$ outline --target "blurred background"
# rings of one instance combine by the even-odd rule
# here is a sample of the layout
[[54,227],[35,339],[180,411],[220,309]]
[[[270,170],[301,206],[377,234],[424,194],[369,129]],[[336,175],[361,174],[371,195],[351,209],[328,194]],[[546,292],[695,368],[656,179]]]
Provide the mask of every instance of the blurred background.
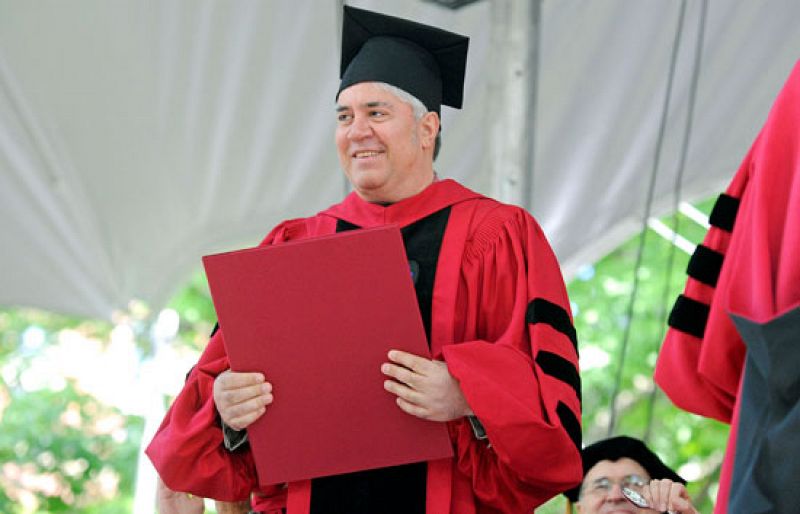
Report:
[[[349,192],[332,145],[342,0],[110,0],[0,0],[0,447],[0,512],[153,513],[155,473],[141,452],[205,344],[216,319],[199,262],[202,255],[255,245],[279,220],[318,212]],[[474,190],[528,208],[541,224],[564,268],[580,342],[585,443],[620,433],[642,437],[685,478],[701,512],[711,512],[728,427],[678,410],[653,386],[652,373],[671,304],[684,285],[687,259],[704,235],[710,206],[732,177],[763,124],[772,101],[800,55],[800,3],[790,0],[353,0],[350,4],[435,25],[470,36],[464,108],[443,111],[443,148],[435,166],[440,176],[455,178]],[[556,497],[541,512],[564,512],[564,500]]]

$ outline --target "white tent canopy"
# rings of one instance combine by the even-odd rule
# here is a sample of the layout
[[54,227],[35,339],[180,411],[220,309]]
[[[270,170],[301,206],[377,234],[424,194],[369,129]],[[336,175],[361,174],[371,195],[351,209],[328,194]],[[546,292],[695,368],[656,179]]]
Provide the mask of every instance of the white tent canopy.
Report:
[[[318,211],[341,198],[346,190],[333,145],[334,97],[338,82],[339,2],[331,0],[217,1],[0,0],[0,305],[25,305],[102,318],[136,298],[159,308],[199,264],[202,254],[256,243],[277,221]],[[600,256],[638,228],[654,163],[681,4],[678,0],[544,0],[540,5],[537,70],[529,70],[537,86],[533,134],[526,134],[534,151],[530,171],[530,209],[543,226],[567,272]],[[682,182],[683,198],[693,199],[719,192],[728,182],[757,133],[776,94],[800,54],[800,3],[793,0],[719,0],[709,2],[705,19],[702,2],[690,0],[680,34],[654,195],[657,214],[670,206],[686,133],[690,129]],[[488,73],[500,57],[492,42],[493,16],[508,0],[482,0],[455,11],[423,1],[363,0],[351,4],[437,25],[471,36],[464,110],[443,112],[443,149],[435,167],[441,176],[452,177],[481,192],[496,195],[488,137],[498,102]],[[700,66],[694,74],[699,30],[704,19]],[[691,125],[686,123],[694,77],[697,85]]]

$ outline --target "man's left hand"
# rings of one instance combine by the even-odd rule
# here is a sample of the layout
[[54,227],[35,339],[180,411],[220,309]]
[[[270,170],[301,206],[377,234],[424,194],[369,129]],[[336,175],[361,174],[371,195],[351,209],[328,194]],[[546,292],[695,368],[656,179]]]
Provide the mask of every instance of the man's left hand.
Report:
[[384,381],[384,389],[397,396],[397,404],[405,412],[423,419],[435,421],[448,421],[473,414],[461,390],[458,381],[449,373],[446,362],[429,359],[398,350],[392,350],[387,354],[391,362],[382,364],[381,371],[393,380]]

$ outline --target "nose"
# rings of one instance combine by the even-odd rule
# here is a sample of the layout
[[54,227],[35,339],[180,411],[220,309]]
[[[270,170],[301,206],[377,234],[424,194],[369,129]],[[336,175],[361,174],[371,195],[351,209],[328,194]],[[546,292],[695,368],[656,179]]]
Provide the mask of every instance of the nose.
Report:
[[360,140],[370,136],[372,134],[372,130],[368,120],[366,117],[356,115],[353,120],[348,129],[348,137],[352,140]]
[[607,499],[612,500],[624,500],[625,498],[622,492],[622,487],[618,482],[612,483],[607,495]]

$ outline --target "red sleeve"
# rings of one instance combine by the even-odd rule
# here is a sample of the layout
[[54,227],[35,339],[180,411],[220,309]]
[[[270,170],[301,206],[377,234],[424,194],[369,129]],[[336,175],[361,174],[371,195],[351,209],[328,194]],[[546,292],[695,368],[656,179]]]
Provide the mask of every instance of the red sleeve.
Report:
[[471,477],[474,492],[481,503],[504,512],[523,512],[543,503],[553,496],[578,484],[582,477],[581,457],[580,392],[577,346],[568,300],[558,264],[540,228],[526,212],[515,207],[498,206],[482,220],[465,248],[456,314],[457,340],[466,342],[445,346],[442,351],[450,371],[458,380],[469,404],[486,429],[489,443],[476,440],[468,423],[461,421],[451,424],[451,433],[455,439],[459,471]]
[[[277,509],[285,505],[285,487],[258,488],[255,466],[249,449],[231,452],[224,447],[221,427],[213,398],[213,386],[215,378],[229,367],[222,331],[218,330],[212,337],[181,391],[170,408],[146,451],[163,481],[170,489],[224,501],[242,501],[248,499],[253,492],[258,492],[260,500],[259,505]],[[291,220],[276,227],[263,241],[262,245],[273,244],[305,235],[304,224]]]
[[659,353],[654,379],[675,405],[690,412],[730,423],[742,369],[745,351],[744,346],[728,314],[724,299],[730,284],[725,275],[731,275],[731,258],[728,254],[734,226],[738,226],[740,204],[750,181],[753,154],[751,150],[724,194],[719,197],[710,216],[711,227],[691,258],[687,271],[689,275],[683,292],[676,301],[668,320],[669,327]]
[[171,489],[225,501],[241,501],[249,498],[250,493],[256,486],[254,464],[249,451],[231,453],[224,448],[222,433],[213,399],[213,384],[215,377],[229,367],[222,334],[219,330],[211,339],[206,349],[170,408],[146,452],[167,486]]

